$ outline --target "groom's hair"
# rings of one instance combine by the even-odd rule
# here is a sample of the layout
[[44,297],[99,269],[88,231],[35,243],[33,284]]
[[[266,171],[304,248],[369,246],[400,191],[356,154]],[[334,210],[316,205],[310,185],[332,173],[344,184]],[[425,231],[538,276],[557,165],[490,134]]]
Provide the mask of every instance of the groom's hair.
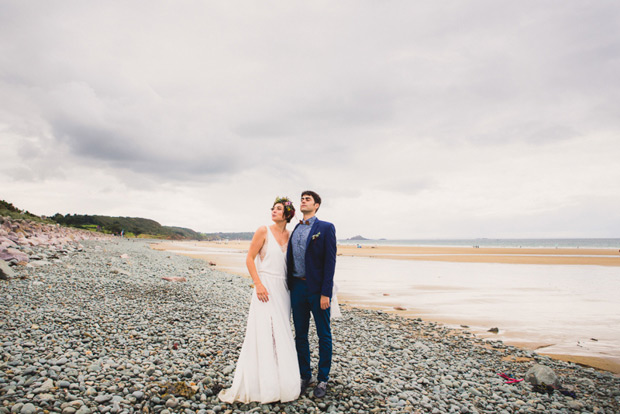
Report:
[[305,191],[301,193],[302,198],[303,196],[307,195],[311,196],[316,204],[319,204],[319,208],[317,208],[317,212],[320,207],[321,203],[321,198],[316,192],[308,190]]

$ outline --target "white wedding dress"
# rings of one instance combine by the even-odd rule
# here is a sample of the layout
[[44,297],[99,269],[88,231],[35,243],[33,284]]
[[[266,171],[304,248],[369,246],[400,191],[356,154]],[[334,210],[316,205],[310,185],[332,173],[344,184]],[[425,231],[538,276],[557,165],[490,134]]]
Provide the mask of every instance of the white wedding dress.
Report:
[[267,225],[267,235],[264,245],[255,260],[258,274],[269,295],[268,302],[260,302],[254,289],[252,296],[245,337],[237,364],[231,388],[221,391],[218,396],[222,401],[230,403],[237,401],[245,403],[253,401],[264,403],[279,401],[285,402],[297,399],[300,393],[300,377],[296,350],[290,323],[291,305],[286,280],[286,246],[280,246]]

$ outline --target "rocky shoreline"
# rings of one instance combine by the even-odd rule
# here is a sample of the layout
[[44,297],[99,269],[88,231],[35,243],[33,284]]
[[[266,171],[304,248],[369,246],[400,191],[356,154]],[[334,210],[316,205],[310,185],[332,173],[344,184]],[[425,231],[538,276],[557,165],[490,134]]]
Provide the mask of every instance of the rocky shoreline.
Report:
[[110,237],[103,234],[51,224],[20,219],[12,219],[8,217],[0,217],[0,278],[9,278],[11,271],[8,266],[43,266],[61,258],[59,257],[74,251],[80,251],[82,247],[79,242],[85,240],[104,240]]
[[[612,374],[556,360],[494,341],[484,341],[467,332],[375,311],[343,307],[343,317],[334,322],[334,361],[328,396],[323,400],[315,400],[309,394],[287,404],[222,404],[216,397],[218,391],[232,382],[234,366],[243,338],[251,288],[249,279],[217,271],[201,260],[150,250],[148,242],[140,240],[110,239],[67,241],[61,249],[48,245],[29,246],[29,262],[13,262],[11,278],[0,282],[0,414],[50,412],[67,414],[151,412],[159,413],[274,412],[299,413],[337,412],[490,413],[620,413],[620,378]],[[536,363],[552,368],[563,388],[575,393],[575,398],[556,392],[538,394],[527,381],[507,385],[497,374],[505,373],[521,379]],[[46,265],[36,265],[32,255],[48,255]],[[186,282],[166,282],[163,277],[184,277]],[[316,343],[312,348],[316,362]],[[11,248],[24,252],[23,246]]]

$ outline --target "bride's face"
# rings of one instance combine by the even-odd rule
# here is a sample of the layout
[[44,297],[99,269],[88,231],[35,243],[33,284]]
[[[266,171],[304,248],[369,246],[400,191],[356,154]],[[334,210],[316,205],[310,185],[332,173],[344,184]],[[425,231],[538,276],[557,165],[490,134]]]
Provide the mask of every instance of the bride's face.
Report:
[[271,210],[271,214],[273,222],[274,221],[280,221],[284,220],[284,207],[282,204],[278,203],[273,206]]

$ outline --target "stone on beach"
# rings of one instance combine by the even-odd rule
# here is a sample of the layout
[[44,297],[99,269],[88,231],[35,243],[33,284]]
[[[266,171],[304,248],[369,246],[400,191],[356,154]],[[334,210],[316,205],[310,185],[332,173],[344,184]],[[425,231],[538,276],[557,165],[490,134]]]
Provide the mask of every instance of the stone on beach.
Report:
[[3,280],[7,280],[15,275],[13,271],[10,267],[4,260],[0,260],[0,279]]
[[7,248],[0,251],[0,259],[6,261],[25,262],[29,262],[29,256],[21,251],[15,248]]
[[14,247],[18,245],[15,242],[4,236],[0,236],[0,249],[3,249],[9,247]]
[[525,380],[529,383],[533,385],[550,385],[554,387],[559,387],[560,383],[558,378],[554,370],[547,366],[539,364],[536,364],[527,371],[525,375]]
[[161,279],[166,281],[175,282],[185,282],[188,280],[184,277],[162,277]]
[[19,412],[21,414],[34,414],[37,410],[37,408],[31,403],[27,403],[23,405]]

